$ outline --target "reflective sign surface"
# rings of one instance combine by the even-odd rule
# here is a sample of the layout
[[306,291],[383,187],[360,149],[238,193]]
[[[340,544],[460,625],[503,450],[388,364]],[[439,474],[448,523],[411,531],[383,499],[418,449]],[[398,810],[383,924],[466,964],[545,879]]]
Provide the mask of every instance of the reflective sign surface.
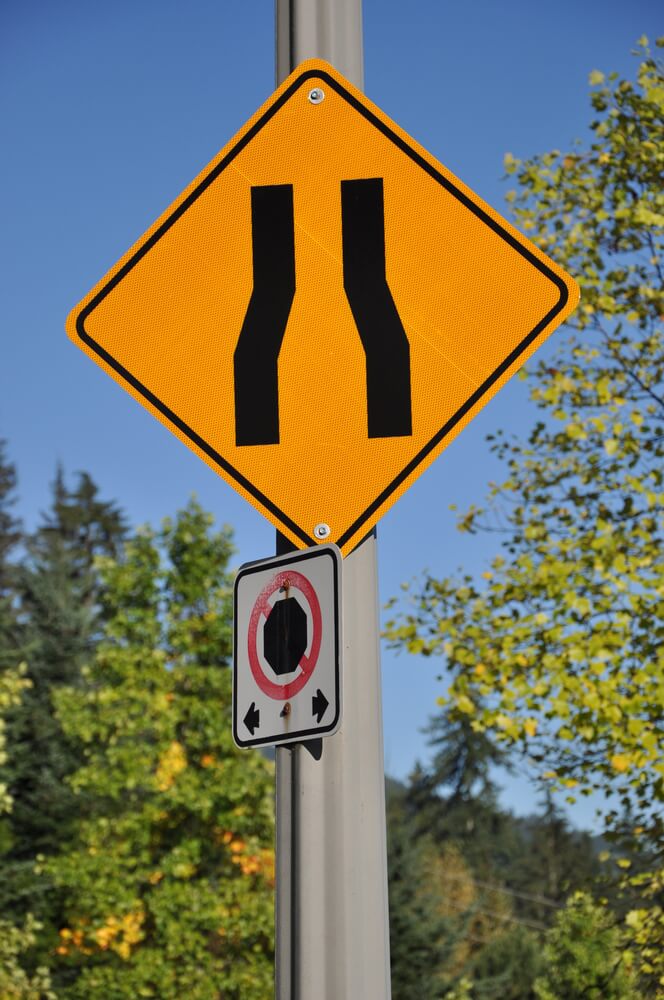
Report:
[[327,538],[347,553],[577,304],[578,288],[567,275],[457,179],[325,62],[304,62],[72,313],[66,325],[71,338],[299,547],[316,543],[315,525],[329,525]]
[[342,559],[337,546],[325,545],[244,565],[239,571],[234,586],[233,730],[234,741],[241,747],[274,745],[333,735],[341,725],[342,703],[342,640],[341,595]]

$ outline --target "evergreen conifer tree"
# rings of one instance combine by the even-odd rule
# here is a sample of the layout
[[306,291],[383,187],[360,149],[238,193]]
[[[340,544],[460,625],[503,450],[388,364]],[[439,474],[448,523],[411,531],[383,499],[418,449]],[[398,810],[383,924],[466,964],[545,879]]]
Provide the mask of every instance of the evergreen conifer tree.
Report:
[[574,829],[561,809],[557,806],[549,792],[544,797],[539,813],[517,820],[522,848],[511,860],[505,871],[505,881],[515,893],[514,908],[517,916],[549,926],[556,915],[556,908],[564,904],[570,893],[588,888],[601,873],[598,845],[590,834]]
[[[12,557],[22,537],[20,521],[14,516],[12,509],[16,500],[15,492],[17,479],[15,467],[7,458],[5,441],[0,439],[0,686],[11,683],[22,660],[22,637],[17,612],[16,590],[18,568]],[[6,733],[6,721],[4,716],[12,711],[20,700],[8,699],[0,707],[3,708],[3,717],[0,723],[2,730],[2,752],[0,756],[0,826],[0,872],[4,869],[6,856],[12,845],[11,823],[7,815],[8,809],[3,809],[3,800],[8,804],[12,801],[9,792],[10,777],[7,766]],[[2,875],[0,875],[0,899],[2,895]]]
[[450,841],[457,845],[474,871],[485,875],[495,866],[497,853],[502,863],[501,842],[512,835],[511,818],[498,807],[497,791],[492,770],[499,766],[510,770],[509,757],[482,733],[475,732],[469,719],[454,717],[445,712],[431,719],[427,732],[434,753],[431,761],[425,769],[416,770],[410,780],[406,800],[417,830],[424,833],[430,833],[439,845]]
[[62,846],[78,804],[65,780],[78,763],[77,748],[65,737],[54,713],[53,694],[62,684],[79,684],[82,668],[91,657],[100,622],[100,585],[95,563],[97,556],[115,554],[125,532],[123,517],[114,503],[100,500],[96,486],[87,474],[81,473],[73,490],[67,487],[62,470],[58,468],[53,486],[53,504],[34,534],[26,540],[26,557],[15,575],[22,656],[26,664],[29,685],[19,704],[8,720],[8,758],[5,772],[13,804],[10,820],[10,835],[0,886],[0,912],[24,914],[32,910],[46,926],[57,920],[58,903],[46,879],[35,874],[35,858],[52,854]]
[[12,508],[16,501],[15,492],[17,479],[14,465],[7,458],[5,441],[0,438],[0,671],[6,668],[15,666],[20,646],[15,602],[16,590],[16,567],[12,559],[12,555],[21,538],[21,526],[19,520],[13,515]]
[[408,1000],[415,996],[423,1000],[435,1000],[442,995],[444,971],[449,962],[458,937],[458,928],[442,914],[439,886],[432,879],[436,856],[436,847],[430,839],[418,835],[403,809],[402,793],[394,787],[388,801],[388,870],[390,926],[391,980],[393,1000]]

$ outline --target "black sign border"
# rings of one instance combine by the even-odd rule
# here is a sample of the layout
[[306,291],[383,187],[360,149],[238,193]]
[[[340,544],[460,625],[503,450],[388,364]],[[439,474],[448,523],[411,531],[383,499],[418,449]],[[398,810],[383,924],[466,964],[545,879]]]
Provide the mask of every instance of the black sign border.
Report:
[[[257,746],[290,746],[303,740],[330,735],[337,729],[342,711],[341,694],[341,671],[340,608],[341,596],[340,567],[337,554],[328,544],[301,551],[297,551],[265,560],[249,562],[240,567],[235,580],[233,595],[233,667],[232,728],[234,741],[238,747],[245,749]],[[277,571],[285,566],[325,556],[331,557],[333,564],[335,675],[335,714],[333,719],[324,726],[319,726],[289,734],[288,739],[280,739],[274,736],[245,740],[239,737],[239,709],[237,696],[238,650],[238,617],[237,612],[239,583],[244,576],[271,569]]]
[[560,292],[559,300],[543,318],[482,384],[335,542],[341,548],[359,533],[368,520],[500,378],[547,326],[564,308],[568,300],[568,290],[564,281],[542,261],[415,150],[342,85],[322,68],[309,68],[296,77],[290,85],[226,155],[213,168],[79,313],[76,319],[76,331],[80,339],[234,481],[268,511],[289,531],[307,545],[315,545],[315,539],[298,525],[168,407],[97,342],[85,329],[85,321],[96,308],[177,221],[301,86],[310,79],[322,80],[428,174],[554,284]]

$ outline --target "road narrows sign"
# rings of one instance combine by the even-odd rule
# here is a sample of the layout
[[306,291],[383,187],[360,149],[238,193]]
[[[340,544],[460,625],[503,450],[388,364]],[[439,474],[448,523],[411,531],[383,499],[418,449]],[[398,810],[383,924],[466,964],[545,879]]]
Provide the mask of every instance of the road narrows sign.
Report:
[[234,590],[233,717],[233,737],[239,747],[280,744],[334,734],[341,723],[341,594],[342,556],[335,545],[324,545],[242,566],[238,573]]
[[299,547],[315,544],[314,527],[321,522],[330,526],[330,538],[346,554],[575,307],[579,290],[571,278],[412,139],[327,63],[314,59],[301,65],[68,317],[67,331],[75,342]]

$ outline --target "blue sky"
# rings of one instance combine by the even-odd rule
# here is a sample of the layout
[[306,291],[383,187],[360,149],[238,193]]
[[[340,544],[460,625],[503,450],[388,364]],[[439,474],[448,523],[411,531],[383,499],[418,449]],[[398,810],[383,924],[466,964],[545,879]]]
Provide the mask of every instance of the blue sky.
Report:
[[[89,470],[105,496],[117,498],[135,524],[171,515],[194,492],[205,507],[235,529],[239,563],[272,554],[275,529],[69,342],[63,330],[67,313],[274,90],[274,17],[272,0],[114,0],[114,4],[76,0],[4,0],[0,11],[0,133],[2,365],[0,369],[0,436],[5,437],[20,476],[20,512],[30,528],[48,504],[48,488],[57,460],[70,472]],[[592,69],[632,74],[635,60],[628,54],[641,33],[654,38],[663,30],[655,0],[560,0],[555,5],[523,0],[447,4],[441,0],[364,0],[365,90],[372,100],[489,203],[505,212],[502,159],[506,151],[520,157],[567,146],[585,136],[590,117],[587,80]],[[497,426],[516,433],[529,425],[533,412],[518,380],[503,390],[379,524],[380,598],[385,601],[426,567],[440,576],[461,566],[481,573],[496,549],[494,538],[460,536],[448,506],[481,502],[488,481],[501,475],[484,439]],[[427,757],[422,728],[440,691],[437,663],[383,654],[386,768],[404,778],[417,758]],[[522,813],[535,804],[525,784],[506,781],[505,802]],[[591,822],[588,809],[575,815],[580,822]]]

